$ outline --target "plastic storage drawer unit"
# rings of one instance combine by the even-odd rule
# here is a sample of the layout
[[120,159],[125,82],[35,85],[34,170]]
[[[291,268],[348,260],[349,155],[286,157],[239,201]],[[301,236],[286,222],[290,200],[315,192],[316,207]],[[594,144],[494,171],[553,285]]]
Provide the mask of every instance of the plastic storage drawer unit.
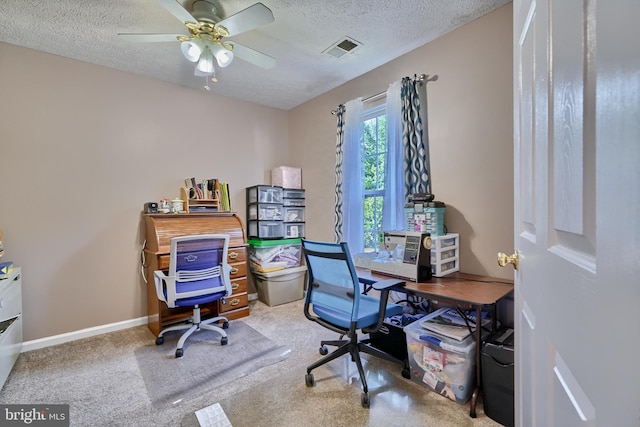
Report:
[[427,330],[420,325],[430,316],[425,317],[403,328],[406,335],[408,356],[411,373],[411,379],[415,382],[426,387],[459,403],[466,403],[470,398],[475,386],[475,353],[476,343],[471,335],[461,341],[450,339]]

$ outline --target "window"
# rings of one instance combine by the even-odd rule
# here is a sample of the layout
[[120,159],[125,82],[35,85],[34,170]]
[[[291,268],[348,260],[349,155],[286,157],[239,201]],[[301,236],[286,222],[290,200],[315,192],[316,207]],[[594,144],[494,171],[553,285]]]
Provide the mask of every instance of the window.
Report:
[[364,111],[363,157],[362,161],[364,173],[363,191],[364,199],[363,205],[364,219],[363,229],[364,233],[364,252],[377,252],[379,248],[379,237],[382,232],[382,217],[384,200],[385,160],[387,153],[386,131],[387,125],[385,104]]

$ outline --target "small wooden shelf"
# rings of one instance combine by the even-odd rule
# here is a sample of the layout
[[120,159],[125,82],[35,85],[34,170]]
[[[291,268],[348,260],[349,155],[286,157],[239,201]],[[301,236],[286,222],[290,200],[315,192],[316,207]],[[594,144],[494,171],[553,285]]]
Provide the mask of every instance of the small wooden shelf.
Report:
[[184,202],[184,209],[186,213],[207,213],[218,212],[220,208],[220,204],[218,199],[190,199],[188,189],[185,187],[181,187],[180,192],[180,197]]

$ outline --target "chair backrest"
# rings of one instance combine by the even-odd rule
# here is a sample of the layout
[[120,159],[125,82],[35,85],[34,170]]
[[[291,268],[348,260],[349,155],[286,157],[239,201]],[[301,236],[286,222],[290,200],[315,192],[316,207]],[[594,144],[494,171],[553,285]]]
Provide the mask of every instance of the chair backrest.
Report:
[[339,243],[317,242],[303,239],[302,244],[308,272],[308,280],[307,293],[305,303],[305,311],[309,304],[324,306],[343,313],[348,317],[350,322],[356,322],[361,293],[359,280],[346,243]]
[[165,282],[163,293],[166,297],[166,301],[169,307],[177,306],[176,300],[191,299],[197,303],[197,297],[214,294],[219,294],[223,296],[231,294],[230,273],[231,268],[227,262],[229,235],[223,234],[203,234],[173,237],[170,242],[170,257],[169,270]]

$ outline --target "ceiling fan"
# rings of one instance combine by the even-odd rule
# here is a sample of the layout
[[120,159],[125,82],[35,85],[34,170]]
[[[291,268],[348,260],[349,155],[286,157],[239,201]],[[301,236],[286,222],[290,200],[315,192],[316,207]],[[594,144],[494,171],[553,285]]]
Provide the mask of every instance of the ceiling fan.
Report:
[[175,0],[156,0],[169,12],[185,24],[190,35],[178,34],[138,34],[122,33],[118,34],[121,38],[134,42],[164,42],[179,41],[182,52],[186,59],[196,64],[194,75],[199,76],[212,76],[215,82],[215,74],[214,59],[219,67],[226,67],[236,57],[266,69],[273,68],[277,62],[274,58],[226,38],[251,30],[274,21],[274,17],[271,10],[262,3],[257,3],[238,12],[224,19],[217,16],[217,8],[213,3],[207,0],[194,0],[191,13],[185,9]]

